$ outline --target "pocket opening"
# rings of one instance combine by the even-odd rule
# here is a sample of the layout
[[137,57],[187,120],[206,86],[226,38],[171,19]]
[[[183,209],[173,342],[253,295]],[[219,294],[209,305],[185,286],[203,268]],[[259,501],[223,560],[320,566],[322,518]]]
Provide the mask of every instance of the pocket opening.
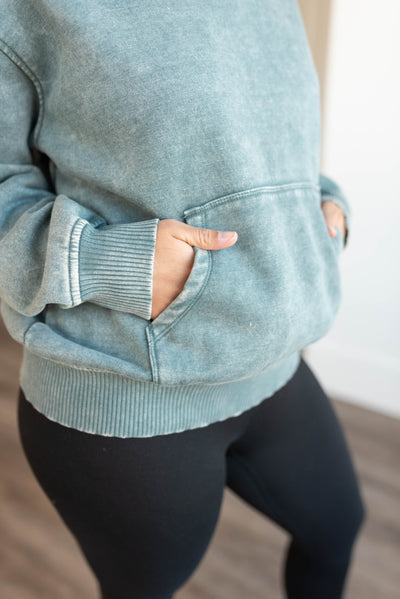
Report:
[[220,230],[234,230],[238,232],[238,241],[232,246],[218,250],[202,250],[197,247],[193,267],[183,290],[163,312],[148,325],[147,336],[152,356],[153,380],[165,384],[214,383],[236,380],[258,374],[325,335],[332,325],[341,299],[340,276],[337,251],[340,239],[330,238],[320,205],[320,187],[309,182],[254,188],[220,197],[184,211],[183,216],[188,224]]
[[166,308],[154,319],[150,321],[148,327],[152,329],[154,341],[168,332],[170,328],[180,320],[192,308],[194,304],[199,298],[206,285],[211,269],[211,250],[205,250],[194,246],[195,256],[192,268],[182,290]]

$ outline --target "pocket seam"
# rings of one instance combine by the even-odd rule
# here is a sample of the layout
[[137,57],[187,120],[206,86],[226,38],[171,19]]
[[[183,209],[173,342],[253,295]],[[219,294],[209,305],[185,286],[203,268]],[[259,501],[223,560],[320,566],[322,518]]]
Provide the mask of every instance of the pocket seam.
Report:
[[[233,202],[243,197],[252,196],[256,197],[261,194],[269,194],[284,193],[291,190],[309,188],[320,192],[320,186],[310,181],[302,181],[270,186],[262,186],[251,188],[217,197],[205,203],[183,211],[183,215],[186,221],[196,215],[200,217],[200,226],[206,227],[206,215],[209,211],[226,202]],[[152,321],[147,328],[151,334],[153,346],[172,329],[192,308],[202,295],[206,287],[212,271],[213,261],[212,250],[204,250],[207,252],[208,262],[207,271],[200,289],[199,290],[181,313],[179,314],[156,335]],[[154,350],[154,359],[156,362],[155,348]]]
[[[210,257],[210,252],[213,250],[206,250],[208,255],[208,263],[207,272],[204,278],[203,284],[200,289],[192,299],[190,303],[189,302],[187,306],[181,313],[177,315],[175,319],[161,331],[158,335],[154,335],[154,341],[156,342],[171,330],[180,320],[194,305],[202,295],[207,284],[211,273],[211,269],[212,261]],[[152,323],[150,323],[152,328],[153,329]]]
[[311,182],[295,182],[291,183],[272,186],[263,186],[247,189],[218,197],[208,201],[204,204],[193,207],[183,211],[184,218],[197,214],[203,215],[202,214],[215,207],[228,201],[234,201],[243,197],[250,195],[256,196],[260,194],[271,193],[271,194],[282,193],[292,189],[314,188],[317,192],[321,189],[319,185]]
[[[212,266],[212,258],[211,254],[212,250],[203,250],[207,252],[207,270],[200,288],[187,305],[182,312],[181,312],[167,325],[157,334],[155,334],[153,323],[149,323],[148,327],[151,331],[154,345],[160,339],[168,333],[186,314],[191,309],[200,298],[204,291],[206,287],[211,274]],[[204,218],[201,214],[201,225],[204,226]]]
[[[184,310],[173,319],[161,332],[156,335],[154,329],[152,321],[146,327],[145,332],[147,339],[148,350],[152,374],[152,381],[155,383],[160,383],[160,379],[157,353],[156,348],[157,342],[163,337],[181,320],[200,298],[206,287],[211,274],[212,266],[212,261],[211,250],[205,250],[207,253],[208,264],[207,262],[207,271],[204,277],[201,287]],[[201,225],[204,226],[204,215],[201,215]]]
[[145,332],[147,340],[148,349],[150,364],[152,375],[152,382],[159,383],[159,371],[157,357],[155,349],[154,332],[151,323],[146,327]]
[[[244,319],[243,339],[248,341],[250,348],[258,346],[272,351],[280,360],[289,347],[305,347],[323,335],[332,321],[337,303],[331,292],[336,296],[338,285],[330,278],[338,276],[338,248],[332,246],[336,241],[329,235],[320,205],[320,194],[316,185],[304,182],[269,188],[261,187],[226,195],[183,212],[188,222],[197,226],[222,227],[224,223],[225,205],[235,204],[236,208],[229,223],[230,227],[248,210],[268,216],[269,200],[276,195],[283,206],[282,226],[271,239],[271,269],[267,270],[261,259],[259,263],[260,276],[266,276],[265,285],[274,267],[278,273],[280,253],[276,244],[283,239],[292,209],[301,218],[306,216],[310,219],[302,234],[305,249],[311,254],[303,263],[312,267],[315,277],[304,278],[298,299],[292,291],[283,296],[282,317],[277,313],[278,323],[288,335],[288,340],[268,341],[269,325],[261,305],[255,296],[254,322],[251,314]],[[163,384],[182,384],[193,382],[220,382],[222,377],[229,381],[231,366],[218,363],[220,341],[216,330],[213,341],[204,338],[200,348],[193,344],[191,324],[200,324],[200,334],[204,336],[209,325],[205,320],[209,312],[214,323],[215,309],[207,307],[203,294],[212,301],[211,293],[218,293],[221,267],[229,265],[229,258],[224,256],[220,264],[215,251],[213,256],[207,251],[207,264],[202,260],[204,270],[198,272],[197,293],[187,294],[186,298],[191,300],[190,305],[180,304],[165,322],[164,330],[149,328],[148,333],[154,381]],[[270,367],[271,361],[269,357],[254,360],[249,353],[243,362],[238,342],[232,352],[232,368],[236,368],[237,377],[249,376],[249,372],[263,372]],[[277,277],[276,291],[265,288],[265,301],[271,300],[271,305],[276,311],[278,294],[286,293],[285,280],[279,282]],[[176,368],[180,352],[191,347],[198,361],[191,366],[191,355],[187,359],[187,363],[181,374]],[[221,316],[221,331],[224,347],[228,345],[232,319]],[[253,214],[251,222],[257,227],[257,243],[264,244],[262,233],[263,224]],[[306,290],[319,290],[327,302],[320,302],[315,292],[311,303],[307,301]],[[312,330],[307,329],[300,318],[299,308],[304,309],[304,316],[310,323]],[[252,341],[249,326],[258,325],[257,338]],[[245,295],[231,312],[234,317],[246,300]],[[237,264],[238,268],[247,268],[236,254],[232,264]],[[251,272],[246,279],[248,285],[257,284]],[[221,296],[219,306],[230,299],[224,291]],[[316,314],[310,312],[309,304],[315,306]],[[255,245],[248,248],[249,253],[259,247]],[[295,330],[292,322],[299,325],[299,331]],[[198,309],[191,309],[198,299]],[[236,275],[232,270],[231,284]],[[259,202],[259,197],[265,196],[265,201]],[[240,341],[240,331],[235,337]],[[175,332],[169,333],[176,324]],[[285,245],[288,255],[291,250]],[[215,220],[211,217],[215,209]],[[316,227],[314,233],[309,227]],[[268,226],[272,226],[271,216]],[[179,322],[184,315],[186,320]],[[265,336],[259,336],[265,330]],[[153,338],[156,330],[157,338]],[[201,357],[205,349],[206,355]],[[258,199],[253,203],[253,197]],[[286,313],[289,319],[284,319]]]

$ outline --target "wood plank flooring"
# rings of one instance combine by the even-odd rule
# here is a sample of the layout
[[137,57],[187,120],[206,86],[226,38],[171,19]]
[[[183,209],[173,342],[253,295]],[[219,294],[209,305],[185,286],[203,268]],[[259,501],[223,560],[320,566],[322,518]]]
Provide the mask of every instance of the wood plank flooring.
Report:
[[[8,335],[0,321],[0,595],[1,599],[98,599],[97,584],[76,543],[32,475],[21,449],[16,426],[16,400],[21,349]],[[361,481],[368,512],[367,521],[357,543],[345,593],[345,599],[400,599],[400,421],[335,400],[334,406],[344,427]],[[280,581],[283,556],[288,537],[285,532],[250,507],[226,488],[219,522],[208,551],[189,581],[176,595],[176,599],[278,599],[284,597]]]

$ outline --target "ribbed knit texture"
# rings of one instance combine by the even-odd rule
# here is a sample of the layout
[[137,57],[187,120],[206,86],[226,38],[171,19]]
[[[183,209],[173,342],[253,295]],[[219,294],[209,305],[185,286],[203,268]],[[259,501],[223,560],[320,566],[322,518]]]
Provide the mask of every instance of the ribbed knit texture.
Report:
[[261,402],[265,398],[270,397],[292,377],[300,362],[300,353],[295,353],[258,376],[221,384],[165,385],[137,381],[117,374],[73,368],[44,359],[25,348],[21,370],[20,385],[30,402],[49,418],[62,424],[85,432],[120,437],[144,437],[172,433],[205,426],[213,422],[237,415]]
[[112,225],[95,228],[89,223],[83,228],[80,239],[79,262],[80,301],[92,301],[97,302],[106,307],[130,313],[135,313],[145,319],[151,319],[152,284],[154,253],[157,226],[159,219],[152,220],[118,225]]

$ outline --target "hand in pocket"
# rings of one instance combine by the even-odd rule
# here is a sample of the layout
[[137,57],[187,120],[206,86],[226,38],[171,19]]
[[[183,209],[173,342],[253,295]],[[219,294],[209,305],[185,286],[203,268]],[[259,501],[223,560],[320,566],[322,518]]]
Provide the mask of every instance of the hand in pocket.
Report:
[[163,219],[158,222],[154,261],[151,319],[154,320],[182,291],[193,266],[195,252],[193,246],[204,249],[215,250],[229,247],[237,241],[237,233],[230,231],[224,231],[195,227],[174,219]]
[[338,234],[334,227],[338,227],[345,237],[347,232],[345,216],[343,212],[339,206],[330,200],[325,200],[321,202],[321,207],[328,229],[329,234],[332,238]]

